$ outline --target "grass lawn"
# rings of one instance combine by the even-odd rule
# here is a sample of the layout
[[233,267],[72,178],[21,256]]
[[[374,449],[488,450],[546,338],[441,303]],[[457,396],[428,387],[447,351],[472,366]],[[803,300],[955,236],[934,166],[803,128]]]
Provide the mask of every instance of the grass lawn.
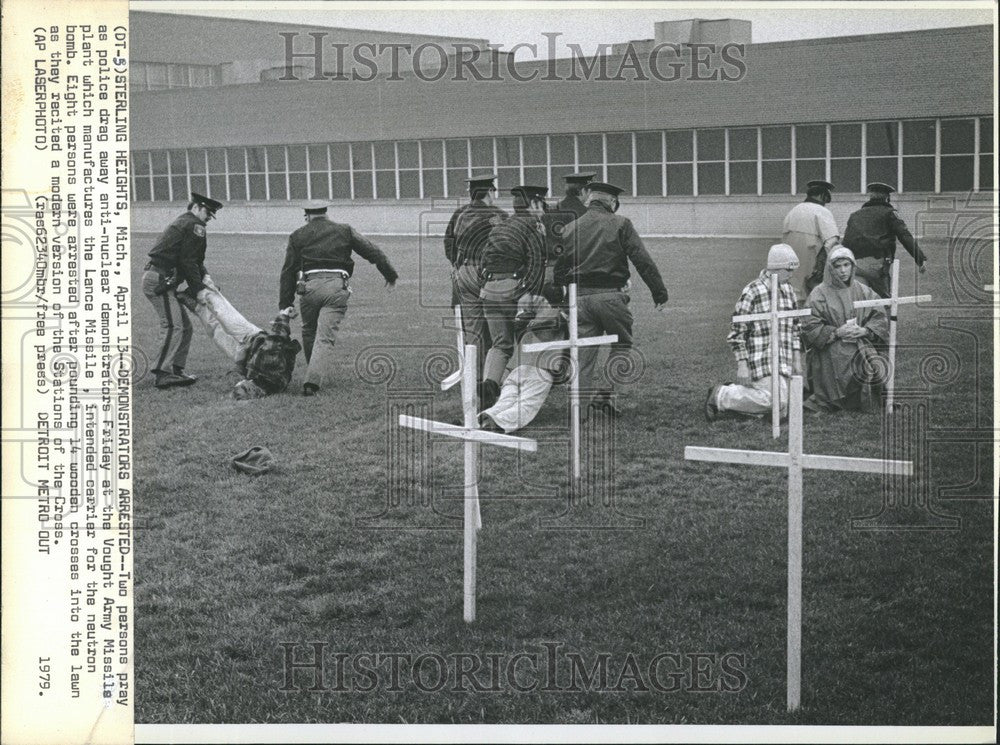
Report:
[[[781,470],[684,462],[685,444],[783,450],[765,422],[705,422],[701,408],[709,384],[733,379],[736,367],[725,341],[731,309],[742,286],[760,270],[768,241],[649,240],[670,292],[668,309],[656,314],[647,288],[634,276],[632,308],[643,370],[625,389],[625,414],[616,425],[613,446],[591,442],[585,453],[590,474],[612,473],[576,495],[569,490],[565,388],[557,387],[527,435],[541,441],[537,455],[484,447],[482,455],[478,621],[462,622],[461,446],[402,433],[392,423],[401,410],[453,422],[460,417],[459,393],[436,391],[428,376],[450,372],[440,355],[454,355],[454,334],[443,327],[450,286],[439,239],[420,251],[417,239],[378,240],[402,275],[395,292],[386,294],[375,268],[359,259],[350,308],[340,334],[337,383],[315,398],[301,398],[302,357],[289,393],[254,402],[233,402],[227,361],[198,326],[187,370],[201,378],[193,388],[157,391],[148,375],[135,384],[137,704],[138,722],[258,722],[987,724],[993,717],[993,515],[991,447],[931,437],[908,494],[929,499],[932,509],[961,521],[953,530],[852,529],[852,518],[880,512],[883,483],[878,475],[805,472],[802,710],[785,713],[786,480]],[[988,312],[905,306],[901,314],[898,388],[922,391],[909,439],[940,430],[966,432],[992,428],[993,353]],[[279,236],[210,236],[208,268],[227,296],[254,322],[265,327],[277,310],[277,278],[285,244]],[[805,421],[805,452],[870,457],[882,454],[881,420],[875,415],[846,414]],[[156,319],[137,282],[153,235],[134,236],[134,342],[150,355],[156,352]],[[338,652],[371,669],[377,653],[424,655],[419,686],[407,662],[394,687],[388,662],[367,676],[350,667],[343,691],[335,690]],[[313,673],[299,671],[286,691],[282,643],[297,644],[296,660],[311,657],[314,641],[327,643],[324,684],[312,692]],[[281,463],[273,473],[254,479],[233,471],[228,460],[251,445],[267,445]],[[941,300],[955,299],[943,246],[928,245],[933,262],[919,289]],[[607,660],[608,685],[571,685],[570,653],[590,668]],[[885,525],[926,526],[942,522],[920,506],[890,509]],[[455,671],[470,661],[456,653],[478,654],[480,691]],[[560,655],[554,681],[541,675],[556,644]],[[441,691],[427,692],[437,682],[437,655],[448,664]],[[391,381],[377,383],[387,355],[396,367]],[[904,292],[912,291],[911,262],[904,256]],[[662,689],[650,685],[651,664]]]

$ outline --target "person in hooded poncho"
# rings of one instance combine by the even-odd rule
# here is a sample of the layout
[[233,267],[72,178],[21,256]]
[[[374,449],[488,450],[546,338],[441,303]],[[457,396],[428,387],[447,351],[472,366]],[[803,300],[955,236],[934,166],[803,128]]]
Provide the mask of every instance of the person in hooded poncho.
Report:
[[864,408],[864,395],[875,380],[878,363],[876,345],[884,345],[888,337],[888,322],[883,308],[875,307],[855,309],[853,305],[855,301],[879,299],[875,292],[855,278],[856,262],[853,253],[845,247],[837,246],[828,254],[822,283],[810,292],[807,304],[812,310],[812,315],[803,319],[801,324],[802,334],[808,350],[808,376],[812,394],[804,406],[815,411],[832,411]]

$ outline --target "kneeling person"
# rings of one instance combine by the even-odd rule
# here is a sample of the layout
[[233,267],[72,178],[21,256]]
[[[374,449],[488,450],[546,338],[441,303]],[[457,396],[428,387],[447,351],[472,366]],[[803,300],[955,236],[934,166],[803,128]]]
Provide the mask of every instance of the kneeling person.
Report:
[[[734,322],[727,340],[737,360],[737,384],[715,385],[710,391],[705,409],[706,417],[711,421],[727,413],[737,417],[746,416],[761,416],[772,411],[771,375],[776,373],[771,370],[771,327],[768,319],[750,322]],[[800,263],[793,248],[786,244],[776,244],[770,248],[766,268],[744,288],[735,308],[734,315],[746,315],[770,312],[771,276],[777,274],[779,283],[778,296],[778,311],[797,310],[795,291],[789,281]],[[779,322],[779,406],[783,416],[787,414],[789,379],[792,374],[800,374],[801,365],[799,327],[796,318],[781,318]]]

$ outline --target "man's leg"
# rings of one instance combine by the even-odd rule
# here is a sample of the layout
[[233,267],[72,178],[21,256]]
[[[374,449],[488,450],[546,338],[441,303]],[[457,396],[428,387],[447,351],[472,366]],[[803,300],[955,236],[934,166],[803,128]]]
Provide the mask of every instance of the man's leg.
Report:
[[317,290],[325,299],[318,313],[313,346],[303,386],[319,389],[326,381],[333,363],[336,337],[340,325],[346,313],[349,294],[342,284],[342,279],[324,280],[325,287]]
[[482,379],[495,382],[498,389],[508,362],[514,351],[514,320],[516,313],[516,306],[504,303],[483,301],[483,307],[492,343],[486,355]]
[[304,354],[307,364],[310,360],[316,336],[319,313],[323,305],[319,297],[307,291],[300,299],[300,307],[302,326],[302,341]]
[[237,363],[242,362],[246,347],[252,337],[259,333],[261,329],[248,321],[218,291],[208,290],[202,296],[203,302],[195,301],[187,297],[185,304],[198,318],[215,344],[233,361]]
[[[771,379],[769,375],[757,381],[753,381],[749,387],[738,384],[727,384],[719,387],[715,403],[719,413],[728,412],[750,415],[763,415],[771,412],[772,408],[771,385]],[[782,417],[787,416],[788,398],[789,387],[787,378],[783,376],[779,380],[779,410]]]
[[190,378],[182,379],[172,374],[175,368],[182,369],[185,365],[190,344],[192,330],[189,318],[173,293],[168,291],[156,296],[155,290],[160,280],[159,273],[147,269],[143,276],[142,283],[143,292],[153,307],[159,320],[160,330],[158,351],[152,360],[151,371],[156,375],[157,383],[172,385],[189,384],[195,381]]

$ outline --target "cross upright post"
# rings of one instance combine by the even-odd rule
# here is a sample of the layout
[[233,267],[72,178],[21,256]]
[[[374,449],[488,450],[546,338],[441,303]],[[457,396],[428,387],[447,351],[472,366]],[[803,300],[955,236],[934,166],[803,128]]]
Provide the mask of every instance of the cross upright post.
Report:
[[920,295],[900,297],[898,291],[900,261],[898,258],[893,261],[891,270],[890,297],[873,300],[857,301],[853,303],[855,308],[875,307],[889,305],[888,377],[886,383],[886,408],[891,412],[894,400],[894,386],[898,305],[925,302],[932,300],[932,295]]
[[690,446],[685,447],[684,456],[686,460],[752,465],[785,467],[788,471],[787,609],[786,650],[786,704],[789,712],[800,708],[801,696],[802,584],[802,559],[803,469],[814,469],[876,473],[890,473],[896,475],[913,475],[913,464],[909,461],[803,454],[802,377],[797,375],[792,378],[789,400],[789,439],[787,452],[756,451]]
[[780,435],[780,348],[779,337],[780,319],[810,315],[812,311],[808,308],[785,311],[778,311],[779,285],[777,273],[771,273],[770,278],[770,307],[768,312],[733,316],[732,321],[737,322],[753,322],[766,320],[770,322],[769,347],[771,374],[772,422],[772,438],[777,439]]
[[[428,432],[433,435],[442,435],[464,440],[463,591],[463,618],[468,623],[474,622],[476,615],[476,592],[477,530],[482,527],[477,480],[479,448],[481,444],[493,445],[531,452],[537,451],[537,440],[483,431],[479,428],[477,407],[476,369],[474,364],[462,365],[463,426],[459,426],[401,414],[398,425]],[[476,360],[476,345],[466,345],[464,349],[464,360]]]
[[569,285],[569,339],[529,344],[522,346],[524,352],[538,352],[559,349],[570,349],[571,393],[570,398],[571,420],[571,438],[574,478],[579,479],[581,475],[580,450],[580,428],[579,351],[579,347],[604,345],[618,341],[618,335],[604,335],[580,339],[578,334],[577,287],[575,283]]

